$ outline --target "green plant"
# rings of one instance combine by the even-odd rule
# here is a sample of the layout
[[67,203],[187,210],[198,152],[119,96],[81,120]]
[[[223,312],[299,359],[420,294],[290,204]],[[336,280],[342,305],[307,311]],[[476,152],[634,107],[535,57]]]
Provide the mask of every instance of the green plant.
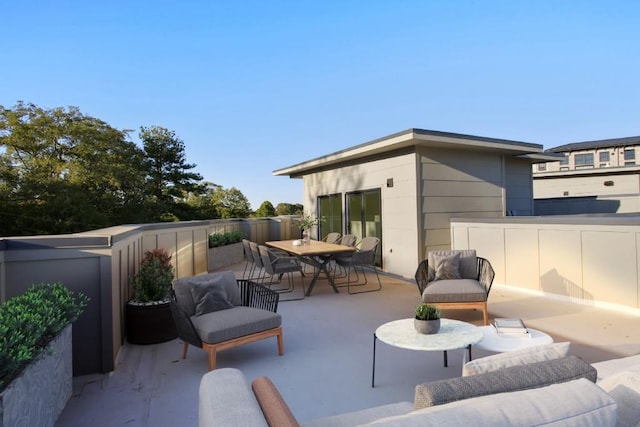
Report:
[[174,277],[174,269],[170,262],[172,257],[163,249],[155,249],[150,251],[146,251],[138,272],[131,279],[131,283],[133,287],[136,299],[141,302],[161,301],[167,299]]
[[308,230],[316,226],[321,222],[324,220],[318,218],[313,215],[309,214],[310,215],[302,215],[302,216],[298,221],[298,225],[301,230]]
[[74,322],[83,311],[90,299],[83,294],[74,292],[68,289],[61,283],[41,284],[34,285],[21,295],[12,298],[0,305],[0,392],[31,362],[35,359],[56,335],[70,323]]
[[419,320],[435,320],[440,318],[440,309],[435,306],[427,304],[421,304],[416,307],[415,312],[415,318]]
[[232,231],[230,232],[225,232],[213,233],[208,236],[208,242],[209,248],[219,247],[241,242],[245,237],[244,233],[237,231]]

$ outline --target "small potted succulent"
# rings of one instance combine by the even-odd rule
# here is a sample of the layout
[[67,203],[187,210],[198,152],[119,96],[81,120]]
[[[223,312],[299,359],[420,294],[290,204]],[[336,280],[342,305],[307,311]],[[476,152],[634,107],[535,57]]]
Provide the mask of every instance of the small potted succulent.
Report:
[[419,333],[426,334],[434,334],[438,332],[440,328],[440,309],[434,305],[426,304],[421,304],[416,307],[415,311],[414,326]]

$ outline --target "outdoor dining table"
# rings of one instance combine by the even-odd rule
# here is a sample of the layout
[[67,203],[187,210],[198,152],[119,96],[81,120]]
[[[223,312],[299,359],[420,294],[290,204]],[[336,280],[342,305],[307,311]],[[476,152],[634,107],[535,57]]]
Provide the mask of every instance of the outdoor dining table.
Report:
[[321,272],[325,272],[324,273],[335,292],[339,292],[335,284],[331,275],[327,269],[330,262],[336,255],[343,253],[355,252],[357,248],[338,244],[329,243],[321,241],[311,240],[304,244],[294,245],[295,240],[286,240],[282,241],[266,241],[265,245],[285,251],[300,258],[302,262],[309,264],[315,267],[315,271],[306,293],[306,297],[310,295]]

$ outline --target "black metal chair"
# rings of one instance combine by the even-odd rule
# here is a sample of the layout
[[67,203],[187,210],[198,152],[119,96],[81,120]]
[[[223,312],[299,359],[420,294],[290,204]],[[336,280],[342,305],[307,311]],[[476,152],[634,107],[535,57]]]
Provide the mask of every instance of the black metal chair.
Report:
[[[475,270],[463,277],[458,278],[437,280],[433,272],[433,266],[429,267],[429,258],[420,262],[415,274],[415,279],[423,302],[437,306],[443,309],[482,309],[484,325],[488,325],[488,315],[487,302],[495,273],[490,263],[487,259],[475,256],[475,251],[465,251],[476,258]],[[464,251],[449,251],[451,254]]]
[[[175,279],[170,293],[170,306],[179,337],[184,343],[182,357],[186,359],[189,343],[208,352],[209,371],[216,369],[216,352],[263,339],[276,336],[279,354],[284,355],[281,316],[276,313],[280,295],[271,289],[247,280],[236,280],[233,272],[220,272]],[[205,297],[209,305],[218,306],[216,310],[198,313]],[[198,300],[193,296],[202,293],[203,298]],[[198,292],[194,293],[192,288],[199,288]]]
[[[336,265],[342,267],[346,272],[346,283],[336,283],[336,287],[347,287],[348,294],[355,294],[382,290],[382,287],[375,262],[377,251],[380,245],[380,239],[376,237],[366,237],[363,238],[357,251],[339,256],[334,259]],[[353,287],[362,287],[368,284],[365,267],[372,268],[375,274],[378,284],[377,288],[355,291],[350,290]],[[351,273],[352,269],[356,273],[356,279],[353,283],[351,280]],[[335,268],[333,277],[335,282],[337,268]],[[358,268],[362,274],[362,279],[359,278]]]

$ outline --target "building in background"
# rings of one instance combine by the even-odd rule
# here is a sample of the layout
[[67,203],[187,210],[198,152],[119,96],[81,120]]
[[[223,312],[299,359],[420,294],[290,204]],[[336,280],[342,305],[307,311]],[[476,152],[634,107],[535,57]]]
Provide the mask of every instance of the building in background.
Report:
[[620,213],[640,213],[640,136],[573,143],[546,150],[545,153],[559,156],[558,160],[533,165],[533,180],[535,215],[544,215]]

